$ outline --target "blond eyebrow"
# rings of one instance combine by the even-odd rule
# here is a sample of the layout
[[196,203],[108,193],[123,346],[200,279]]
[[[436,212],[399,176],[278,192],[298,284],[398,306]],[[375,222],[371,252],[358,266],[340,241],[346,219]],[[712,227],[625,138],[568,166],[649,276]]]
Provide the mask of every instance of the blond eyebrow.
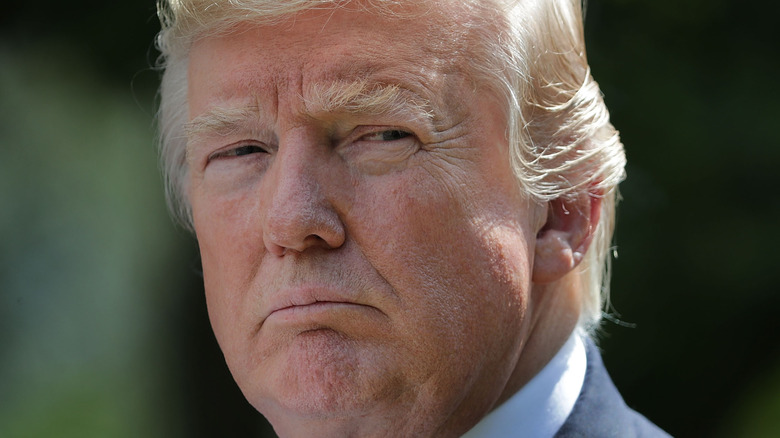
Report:
[[363,80],[351,82],[337,82],[324,86],[320,84],[316,84],[310,87],[304,102],[308,112],[315,116],[322,113],[345,113],[355,115],[379,116],[384,115],[399,115],[411,112],[415,115],[429,119],[433,116],[429,101],[416,94],[397,85],[391,85],[376,83],[369,83]]
[[233,108],[217,107],[211,109],[188,122],[184,126],[184,132],[188,140],[190,140],[205,135],[210,135],[227,136],[242,131],[248,130],[252,124],[252,121],[257,119],[259,115],[259,108],[255,106]]

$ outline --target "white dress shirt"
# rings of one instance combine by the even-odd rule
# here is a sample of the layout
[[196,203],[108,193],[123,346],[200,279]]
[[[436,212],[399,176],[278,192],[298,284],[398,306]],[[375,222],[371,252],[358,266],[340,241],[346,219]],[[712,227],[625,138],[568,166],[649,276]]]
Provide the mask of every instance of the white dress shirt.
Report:
[[582,388],[587,366],[585,346],[577,329],[547,365],[513,396],[491,412],[461,438],[499,438],[506,437],[551,438],[561,427],[571,412]]

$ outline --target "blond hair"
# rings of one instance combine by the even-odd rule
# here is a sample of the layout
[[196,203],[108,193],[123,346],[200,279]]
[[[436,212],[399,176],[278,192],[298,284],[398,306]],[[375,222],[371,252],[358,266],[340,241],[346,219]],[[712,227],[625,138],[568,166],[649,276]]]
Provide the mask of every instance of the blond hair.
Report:
[[[480,83],[489,87],[505,98],[512,167],[520,185],[536,202],[543,203],[559,198],[574,198],[585,195],[602,197],[601,213],[591,246],[579,267],[585,286],[581,306],[580,326],[588,330],[597,326],[608,297],[611,241],[613,232],[618,183],[624,178],[625,154],[617,132],[612,126],[598,86],[591,76],[585,52],[581,0],[441,0],[452,2],[472,10],[470,27],[477,36],[471,59],[472,73]],[[163,0],[157,4],[162,27],[157,40],[163,72],[159,113],[160,151],[169,204],[174,215],[185,227],[192,229],[191,208],[187,198],[187,173],[185,124],[188,120],[187,91],[187,66],[189,49],[194,39],[224,31],[241,22],[271,23],[306,9],[354,6],[359,2],[338,0]],[[409,0],[364,0],[359,7],[382,13],[392,13]]]

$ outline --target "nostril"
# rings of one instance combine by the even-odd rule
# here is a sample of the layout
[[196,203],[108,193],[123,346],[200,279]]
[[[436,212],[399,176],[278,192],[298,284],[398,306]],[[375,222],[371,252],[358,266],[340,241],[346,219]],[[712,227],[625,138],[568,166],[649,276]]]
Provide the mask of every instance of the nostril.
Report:
[[265,243],[267,251],[278,257],[304,253],[308,248],[318,247],[326,249],[335,249],[343,244],[343,239],[326,239],[316,234],[310,234],[303,239],[297,242],[291,241],[286,244],[282,241],[273,238],[273,236],[267,236]]
[[276,244],[271,242],[267,242],[266,245],[267,250],[272,254],[276,256],[280,257],[284,256],[287,252],[287,248]]
[[324,229],[323,236],[316,234],[312,234],[308,236],[304,239],[304,243],[303,247],[305,248],[317,246],[328,249],[333,249],[338,247],[342,244],[333,239],[328,239],[330,233]]

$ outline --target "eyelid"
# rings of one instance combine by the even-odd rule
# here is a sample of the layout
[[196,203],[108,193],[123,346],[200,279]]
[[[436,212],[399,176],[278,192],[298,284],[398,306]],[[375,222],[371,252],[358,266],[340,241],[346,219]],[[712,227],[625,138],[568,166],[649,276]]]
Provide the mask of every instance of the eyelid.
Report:
[[384,137],[384,134],[397,134],[401,134],[399,138],[386,139],[382,138],[369,141],[399,141],[414,135],[410,132],[402,129],[385,129],[383,130],[377,131],[370,133],[364,135],[361,139],[365,139],[369,137],[378,136]]
[[230,157],[239,157],[235,153],[238,149],[255,146],[267,153],[271,153],[270,147],[265,143],[254,140],[242,140],[218,149],[207,156],[207,163],[215,159]]
[[[359,126],[353,130],[352,135],[350,135],[349,143],[360,141],[369,136],[379,134],[390,131],[397,131],[409,134],[405,138],[418,138],[414,130],[409,128],[393,125],[365,125],[363,126]],[[390,141],[388,140],[370,140],[373,141]],[[403,139],[393,140],[397,141],[404,140]]]

